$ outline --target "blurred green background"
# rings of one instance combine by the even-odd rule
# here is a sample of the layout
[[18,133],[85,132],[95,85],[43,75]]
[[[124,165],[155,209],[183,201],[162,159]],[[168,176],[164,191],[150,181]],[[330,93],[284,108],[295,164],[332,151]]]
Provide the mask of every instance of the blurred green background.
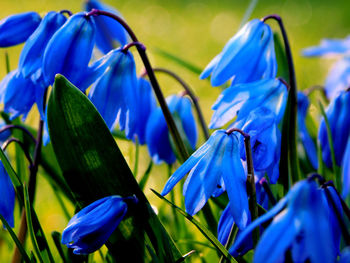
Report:
[[[184,0],[171,1],[159,0],[146,1],[142,0],[131,0],[109,1],[104,1],[119,10],[141,41],[146,45],[153,66],[164,67],[177,72],[193,89],[198,97],[208,123],[211,116],[211,106],[220,92],[219,88],[212,88],[207,80],[200,80],[197,75],[156,52],[158,48],[186,60],[203,69],[214,56],[219,53],[225,44],[237,31],[250,1],[228,0],[215,1],[211,0],[194,1]],[[300,57],[301,50],[306,47],[318,44],[322,38],[342,38],[348,35],[350,31],[350,2],[346,0],[329,1],[325,0],[289,0],[283,1],[259,0],[250,18],[260,18],[266,15],[274,13],[281,15],[285,24],[292,48],[297,77],[298,88],[303,89],[315,84],[323,84],[327,72],[331,64],[331,60],[312,58],[314,59]],[[50,187],[43,178],[39,176],[38,192],[35,206],[42,224],[48,234],[54,230],[62,231],[67,222]],[[15,13],[30,11],[36,11],[43,14],[48,11],[68,9],[74,12],[81,11],[82,1],[54,0],[9,1],[0,0],[0,19]],[[147,188],[153,188],[160,192],[167,178],[167,167],[163,166],[153,169]],[[4,59],[5,50],[9,53],[12,70],[16,67],[22,46],[0,50],[0,79],[6,75]],[[0,229],[0,262],[9,262],[13,248],[12,241],[6,242],[9,238],[5,230]],[[160,84],[166,95],[181,91],[181,87],[174,81],[163,75],[159,75]],[[134,145],[123,141],[118,141],[129,164],[133,168]],[[139,176],[143,173],[149,160],[146,147],[141,148]],[[27,123],[36,127],[37,112],[35,108],[27,119]],[[158,208],[162,210],[162,205],[147,189],[146,194]],[[138,72],[142,71],[142,66],[136,53],[134,53],[138,64]],[[18,228],[19,212],[16,210],[16,232]],[[271,20],[270,25],[279,32],[276,23]],[[68,209],[72,215],[73,211],[72,206],[68,204]],[[212,253],[207,258],[208,262],[216,254]],[[202,134],[197,145],[202,144],[203,140]],[[171,234],[176,235],[176,229],[170,229]],[[198,239],[202,238],[199,234],[195,234]],[[181,189],[177,187],[178,194]]]

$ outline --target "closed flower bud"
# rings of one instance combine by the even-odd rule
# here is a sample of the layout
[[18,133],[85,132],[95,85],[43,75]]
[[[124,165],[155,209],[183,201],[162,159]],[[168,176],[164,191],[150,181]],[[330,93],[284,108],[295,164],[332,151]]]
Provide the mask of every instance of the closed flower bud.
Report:
[[52,37],[46,47],[43,60],[43,75],[47,86],[53,84],[55,75],[59,73],[63,75],[71,82],[75,85],[80,81],[81,76],[87,69],[92,53],[93,48],[95,41],[95,24],[91,16],[86,16],[86,13],[81,12],[70,17],[66,22]]
[[1,20],[0,21],[0,47],[7,47],[16,45],[25,42],[31,34],[32,34],[39,24],[41,20],[41,18],[38,13],[34,12],[28,12],[9,16]]
[[[96,25],[96,45],[101,52],[106,53],[115,48],[127,44],[128,40],[127,34],[123,26],[109,17],[100,15],[100,16],[94,17]],[[92,9],[96,9],[109,12],[119,16],[121,16],[117,10],[96,0],[87,0],[85,3],[85,11],[91,11]]]
[[68,226],[63,230],[61,242],[69,247],[73,249],[73,254],[88,254],[93,252],[100,248],[108,239],[127,213],[128,207],[126,200],[136,203],[137,199],[134,197],[123,198],[115,195],[113,196],[109,196],[98,200],[94,202],[80,211],[68,222]]

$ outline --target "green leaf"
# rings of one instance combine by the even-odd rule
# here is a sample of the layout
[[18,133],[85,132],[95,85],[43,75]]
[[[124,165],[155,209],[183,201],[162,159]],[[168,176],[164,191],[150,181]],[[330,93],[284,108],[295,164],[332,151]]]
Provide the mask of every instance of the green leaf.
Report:
[[143,193],[140,189],[113,137],[96,108],[84,94],[61,75],[57,75],[48,105],[48,126],[52,145],[66,182],[74,194],[80,208],[85,206],[103,197],[111,195],[129,196],[136,195],[139,201],[138,208],[130,211],[130,215],[122,221],[107,243],[110,252],[121,262],[141,262],[152,259],[145,246],[150,246],[161,262],[173,262],[182,257],[180,253],[155,214]]
[[190,62],[186,61],[186,60],[179,57],[178,56],[171,53],[162,49],[157,48],[153,50],[155,51],[155,52],[164,57],[187,69],[193,73],[197,75],[200,75],[202,71],[202,69],[195,65]]
[[29,257],[26,252],[21,243],[18,239],[16,235],[13,231],[10,226],[2,215],[0,213],[0,220],[1,220],[3,224],[6,228],[10,235],[12,239],[15,243],[18,249],[21,254],[23,259],[25,262],[30,263],[31,261]]
[[277,68],[277,76],[283,78],[287,83],[291,83],[289,81],[289,71],[288,64],[284,48],[280,37],[279,34],[275,33],[274,32],[273,39],[274,37],[274,42],[276,57],[278,67]]
[[193,224],[197,227],[197,228],[213,245],[222,255],[226,260],[229,260],[229,262],[237,262],[229,253],[225,248],[209,230],[200,224],[200,222],[180,208],[168,200],[157,192],[155,190],[151,189],[154,194],[158,197],[163,200],[172,207],[176,209],[176,210]]

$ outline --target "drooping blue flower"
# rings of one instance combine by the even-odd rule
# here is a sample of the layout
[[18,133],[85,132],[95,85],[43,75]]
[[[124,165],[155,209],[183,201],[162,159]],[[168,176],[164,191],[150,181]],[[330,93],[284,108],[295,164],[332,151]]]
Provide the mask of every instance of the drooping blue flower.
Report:
[[313,140],[312,139],[307,129],[305,122],[306,114],[307,114],[307,110],[309,106],[309,101],[307,96],[303,93],[302,92],[298,92],[297,96],[298,103],[297,112],[298,132],[299,138],[300,138],[306,152],[308,159],[315,170],[318,167],[317,150]]
[[[264,175],[266,171],[271,181],[273,184],[277,181],[279,173],[278,171],[279,159],[281,143],[280,139],[281,135],[276,123],[276,115],[270,109],[263,107],[258,107],[250,112],[245,118],[238,120],[231,126],[240,129],[249,134],[251,143],[254,169],[260,180]],[[246,160],[246,155],[243,137],[240,140],[240,151],[242,160]]]
[[[136,132],[138,139],[138,141],[141,145],[146,143],[146,130],[148,121],[151,114],[156,107],[156,100],[153,94],[151,85],[150,85],[149,81],[143,78],[138,78],[138,93],[139,93],[137,105],[143,106],[139,109],[138,123]],[[194,144],[193,147],[195,146]]]
[[97,200],[77,213],[68,223],[62,234],[62,243],[73,249],[73,254],[88,254],[93,252],[100,248],[105,243],[124,217],[128,209],[128,205],[125,201],[128,199],[133,202],[138,202],[134,197],[124,198],[114,195],[116,196],[110,196]]
[[185,197],[185,206],[186,210],[190,215],[194,215],[204,206],[207,201],[216,191],[218,186],[223,182],[230,201],[230,207],[233,218],[240,229],[243,229],[248,223],[250,216],[248,205],[248,201],[246,189],[246,175],[243,168],[240,157],[238,139],[235,133],[228,134],[223,130],[216,130],[210,137],[207,142],[191,155],[175,172],[169,179],[163,189],[162,195],[168,194],[177,183],[188,173],[189,173],[183,188],[183,193]]
[[315,46],[307,48],[302,51],[303,56],[325,56],[342,55],[346,54],[350,52],[350,36],[349,36],[344,39],[323,39],[320,44],[319,46]]
[[49,41],[53,35],[65,22],[67,20],[65,16],[60,13],[56,12],[48,12],[45,16],[33,34],[29,37],[24,46],[19,59],[18,71],[22,74],[24,78],[30,78],[36,86],[35,93],[35,97],[38,108],[42,119],[44,119],[44,111],[43,107],[44,101],[44,94],[47,87],[45,84],[42,73],[43,51],[46,47]]
[[273,34],[271,28],[266,24],[258,19],[254,19],[246,24],[235,36],[233,36],[225,46],[221,53],[213,59],[202,73],[200,77],[202,79],[207,78],[211,73],[211,82],[212,86],[218,86],[233,78],[232,85],[237,84],[251,82],[259,80],[263,78],[273,78],[276,76],[277,66],[274,47]]
[[254,109],[260,106],[268,108],[275,113],[278,122],[282,119],[286,103],[287,93],[287,88],[283,82],[279,79],[264,79],[253,82],[234,85],[224,90],[211,108],[215,111],[208,127],[212,129],[221,127],[234,118],[239,112],[240,118],[246,116]]
[[70,17],[65,23],[52,37],[46,47],[43,60],[43,74],[46,86],[52,85],[54,81],[55,75],[59,73],[63,75],[71,82],[75,85],[81,80],[81,75],[85,73],[87,69],[92,53],[95,41],[95,27],[94,18],[90,16],[86,16],[86,13],[82,12]]
[[4,105],[4,112],[9,113],[12,120],[19,116],[22,115],[24,120],[35,102],[35,91],[36,87],[31,79],[24,78],[20,72],[16,69],[8,74],[0,83],[0,100]]
[[350,188],[350,136],[347,142],[345,151],[342,162],[342,179],[343,177],[342,183],[343,181],[342,188],[342,197],[345,198],[348,196]]
[[[148,147],[148,150],[154,162],[157,164],[161,163],[163,161],[171,165],[176,159],[175,155],[172,149],[169,137],[170,135],[165,118],[162,111],[160,107],[155,108],[149,117],[146,129],[146,143]],[[188,142],[190,146],[193,150],[196,144],[197,138],[197,130],[195,120],[193,116],[191,108],[191,104],[188,98],[176,95],[172,95],[166,99],[169,110],[172,115],[177,115],[181,121],[181,124]]]
[[96,107],[104,119],[109,129],[113,129],[117,121],[118,122],[121,130],[125,130],[126,136],[131,139],[136,133],[138,122],[139,109],[141,105],[138,104],[139,93],[136,74],[135,63],[132,54],[129,52],[125,52],[119,48],[107,54],[109,57],[108,62],[109,64],[102,76],[93,84],[89,94],[89,98]]
[[254,263],[265,262],[263,263],[276,262],[284,258],[285,251],[295,244],[298,239],[303,239],[304,247],[298,246],[303,251],[295,251],[291,254],[296,260],[301,258],[301,253],[306,253],[306,258],[309,258],[312,263],[321,262],[335,262],[337,255],[333,241],[331,230],[332,226],[329,220],[329,210],[325,203],[321,192],[314,181],[307,180],[303,180],[294,185],[287,195],[283,198],[269,211],[250,224],[238,237],[237,241],[229,251],[232,253],[238,248],[247,235],[249,235],[254,228],[267,221],[273,219],[271,223],[264,232],[258,244],[255,249],[254,258]]
[[[326,110],[326,115],[328,119],[330,127],[332,137],[333,141],[336,165],[340,166],[343,159],[344,153],[348,138],[350,134],[350,92],[343,92],[332,101]],[[332,167],[331,151],[329,146],[326,125],[324,119],[322,119],[319,130],[318,137],[321,145],[323,162],[324,161],[328,167]]]
[[341,92],[350,87],[350,57],[344,57],[334,64],[327,76],[325,83],[325,88],[326,94],[328,98],[333,99],[341,93]]
[[30,35],[32,34],[39,24],[41,20],[41,18],[39,14],[35,12],[20,13],[22,14],[11,15],[1,20],[0,21],[0,47],[7,47],[16,45],[25,42]]
[[[127,33],[121,24],[109,17],[103,15],[95,17],[96,29],[97,29],[96,34],[96,45],[103,53],[107,53],[111,50],[119,46],[123,46],[123,45],[127,44],[128,40]],[[92,9],[96,9],[109,12],[121,17],[120,13],[115,9],[96,0],[87,0],[84,5],[86,11],[91,11]]]
[[13,212],[14,214],[15,196],[15,191],[12,183],[10,178],[7,173],[1,161],[0,162],[0,213],[5,219],[9,224],[12,227],[14,227],[14,217]]

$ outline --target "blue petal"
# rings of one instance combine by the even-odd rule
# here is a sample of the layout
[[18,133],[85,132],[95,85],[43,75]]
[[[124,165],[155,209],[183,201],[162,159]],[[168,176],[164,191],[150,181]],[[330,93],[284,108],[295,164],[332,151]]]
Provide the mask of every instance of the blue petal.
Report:
[[342,163],[342,177],[343,181],[342,192],[342,197],[345,198],[348,196],[350,188],[350,137],[349,137],[346,148]]
[[7,47],[16,45],[21,43],[27,40],[30,35],[32,34],[39,24],[41,20],[41,18],[39,14],[35,12],[28,12],[9,16],[1,20],[0,21],[0,47]]
[[246,181],[247,179],[241,162],[240,155],[238,140],[235,134],[231,134],[227,136],[230,138],[230,142],[225,145],[224,160],[223,159],[222,175],[224,179],[226,191],[227,191],[230,202],[231,212],[236,223],[239,229],[244,229],[250,220],[250,216],[248,204],[248,198],[246,190]]
[[218,224],[218,231],[217,229],[218,235],[218,240],[224,245],[227,243],[229,236],[230,233],[234,223],[234,220],[231,214],[230,209],[230,202],[223,211]]
[[344,39],[326,39],[322,40],[319,46],[315,46],[308,48],[304,49],[302,52],[303,56],[330,56],[340,54],[345,54],[350,51],[350,36],[349,36]]
[[43,67],[43,73],[47,85],[53,84],[55,75],[59,73],[63,75],[76,85],[80,79],[80,75],[85,72],[91,57],[95,39],[95,25],[92,17],[86,17],[86,13],[77,13],[69,18],[66,22],[51,38],[44,52]]
[[283,212],[274,218],[274,219],[270,225],[265,231],[260,240],[255,250],[254,257],[254,262],[260,263],[274,262],[283,257],[286,250],[287,250],[294,240],[301,228],[301,223],[294,219],[294,211],[287,209],[287,211]]
[[189,99],[185,97],[183,97],[178,103],[176,111],[178,112],[182,122],[182,125],[188,140],[193,150],[195,148],[197,140],[197,129],[195,120],[192,111],[191,107],[191,103]]
[[346,89],[350,86],[350,57],[345,57],[340,60],[334,64],[327,76],[325,83],[325,90],[328,98],[333,99],[340,94],[340,92],[345,90]]
[[216,55],[206,67],[203,71],[200,76],[200,79],[204,79],[210,76],[210,75],[220,59],[221,59],[221,53],[217,55]]
[[13,229],[14,225],[14,214],[13,216],[14,211],[15,199],[15,193],[13,185],[1,161],[0,164],[0,214],[1,214]]

